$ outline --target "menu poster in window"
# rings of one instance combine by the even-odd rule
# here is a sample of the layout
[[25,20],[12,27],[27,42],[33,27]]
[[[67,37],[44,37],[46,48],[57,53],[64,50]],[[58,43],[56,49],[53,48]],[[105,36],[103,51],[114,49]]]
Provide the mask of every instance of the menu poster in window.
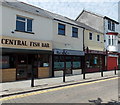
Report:
[[49,63],[43,63],[43,67],[48,67],[49,65]]
[[97,57],[95,57],[94,60],[94,64],[97,64]]

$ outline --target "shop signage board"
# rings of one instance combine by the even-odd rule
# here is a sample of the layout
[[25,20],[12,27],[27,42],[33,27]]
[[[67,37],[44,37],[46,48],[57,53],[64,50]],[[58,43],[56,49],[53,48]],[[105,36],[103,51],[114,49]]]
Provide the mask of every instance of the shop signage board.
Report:
[[52,43],[47,41],[33,40],[29,39],[25,39],[13,37],[4,36],[0,36],[0,47],[7,48],[13,48],[24,49],[28,49],[43,50],[52,50]]
[[83,51],[72,50],[62,49],[54,49],[54,54],[61,55],[73,55],[84,56],[85,55]]

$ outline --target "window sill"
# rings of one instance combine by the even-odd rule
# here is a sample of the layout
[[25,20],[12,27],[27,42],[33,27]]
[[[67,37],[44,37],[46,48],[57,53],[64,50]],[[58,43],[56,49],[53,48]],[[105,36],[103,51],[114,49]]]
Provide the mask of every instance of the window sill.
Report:
[[32,34],[36,34],[34,32],[30,32],[24,31],[15,30],[16,32],[20,32]]
[[72,38],[74,38],[78,39],[78,37],[73,37],[72,35]]
[[65,34],[59,34],[58,32],[58,35],[63,36],[65,36]]

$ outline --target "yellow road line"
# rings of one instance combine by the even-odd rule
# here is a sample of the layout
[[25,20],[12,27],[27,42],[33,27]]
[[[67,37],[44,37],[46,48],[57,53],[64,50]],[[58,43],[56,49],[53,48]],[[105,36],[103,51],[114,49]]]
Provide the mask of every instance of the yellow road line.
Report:
[[72,85],[61,87],[51,89],[38,91],[34,92],[27,93],[18,95],[10,96],[1,98],[0,101],[4,101],[13,99],[25,97],[39,94],[50,92],[64,89],[69,88],[80,86],[87,85],[95,83],[104,82],[105,81],[112,80],[120,78],[120,77],[117,77],[113,78],[102,80],[90,82],[78,84]]

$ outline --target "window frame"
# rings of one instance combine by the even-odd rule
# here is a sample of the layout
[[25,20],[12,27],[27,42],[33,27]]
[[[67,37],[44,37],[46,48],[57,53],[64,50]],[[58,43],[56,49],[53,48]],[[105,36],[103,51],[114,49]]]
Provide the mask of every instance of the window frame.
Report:
[[112,22],[112,26],[111,27],[112,31],[115,31],[115,24],[116,23]]
[[93,40],[93,33],[91,32],[89,32],[89,40]]
[[[74,27],[72,27],[72,37],[77,38],[78,38],[78,28]],[[75,30],[76,30],[76,31],[75,32]],[[74,36],[74,34],[75,34],[75,35]]]
[[108,30],[111,30],[111,22],[112,21],[108,20]]
[[[22,16],[18,15],[16,15],[16,29],[15,31],[23,32],[27,33],[31,33],[34,34],[33,31],[33,19]],[[24,25],[25,29],[23,30],[17,29],[17,26],[18,25],[19,28],[19,24],[17,24],[17,22],[17,21],[20,22],[24,22],[25,26]],[[27,29],[29,28],[28,23],[29,25],[28,20],[32,21],[31,22],[31,26],[29,27],[31,27],[31,31]],[[17,18],[24,18],[24,20],[20,19]]]
[[97,35],[97,41],[100,42],[100,35]]
[[[66,26],[65,24],[59,23],[58,23],[58,35],[62,35],[65,36]],[[64,27],[62,28],[59,27],[60,25]],[[65,33],[61,33],[60,31],[61,30]]]

